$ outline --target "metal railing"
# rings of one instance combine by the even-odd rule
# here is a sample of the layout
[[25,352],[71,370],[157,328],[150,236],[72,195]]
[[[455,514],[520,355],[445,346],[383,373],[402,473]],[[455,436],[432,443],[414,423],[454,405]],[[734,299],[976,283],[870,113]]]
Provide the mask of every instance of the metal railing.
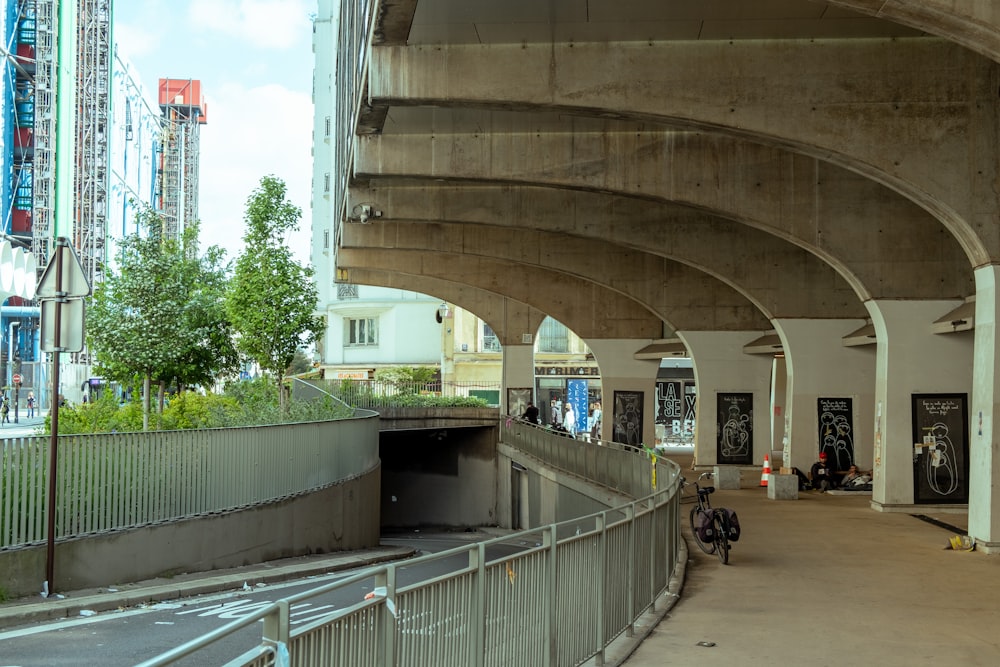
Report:
[[[498,405],[501,386],[501,382],[442,382],[438,381],[426,382],[411,382],[351,379],[326,379],[307,381],[333,396],[354,407],[369,409],[395,405],[403,406],[412,404],[416,397],[429,396],[483,398],[493,405]],[[492,398],[497,402],[491,403]]]
[[[263,620],[263,643],[229,663],[228,667],[255,665],[342,665],[346,666],[457,665],[478,667],[516,665],[574,666],[592,658],[598,666],[604,663],[604,651],[617,636],[633,634],[635,621],[666,592],[676,566],[680,547],[680,471],[674,463],[664,460],[655,465],[659,479],[655,490],[625,505],[579,518],[416,559],[370,568],[328,585],[281,600],[139,666],[155,667],[174,663]],[[545,464],[578,475],[588,474],[636,491],[653,487],[652,465],[644,450],[575,441],[522,423],[510,422],[501,428],[504,442]],[[318,596],[366,582],[377,594],[292,631],[290,610]],[[397,584],[404,569],[458,556],[464,564],[434,578],[405,586]],[[516,553],[489,561],[486,549],[498,543],[535,545]],[[571,455],[569,446],[588,453]]]
[[[59,436],[57,440],[56,538],[132,528],[157,522],[252,505],[316,489],[370,470],[378,464],[378,418],[373,412],[351,419],[242,428]],[[47,535],[49,436],[0,439],[0,548],[44,542]]]

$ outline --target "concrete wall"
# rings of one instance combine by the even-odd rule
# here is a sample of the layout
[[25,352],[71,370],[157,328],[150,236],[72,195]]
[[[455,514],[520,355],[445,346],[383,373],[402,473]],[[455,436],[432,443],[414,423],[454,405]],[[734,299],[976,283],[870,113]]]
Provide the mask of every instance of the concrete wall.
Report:
[[[294,556],[374,547],[379,544],[379,507],[380,469],[376,467],[364,474],[314,492],[259,506],[214,515],[174,521],[106,535],[89,536],[56,542],[53,591],[75,590],[116,585],[162,576],[240,566]],[[47,550],[45,545],[0,551],[0,582],[9,596],[23,596],[40,592],[45,578]]]

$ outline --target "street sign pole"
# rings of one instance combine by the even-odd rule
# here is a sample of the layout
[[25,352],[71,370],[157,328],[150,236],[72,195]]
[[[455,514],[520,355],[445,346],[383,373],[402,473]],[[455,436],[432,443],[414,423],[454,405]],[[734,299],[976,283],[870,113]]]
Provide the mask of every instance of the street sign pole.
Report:
[[51,428],[49,448],[49,477],[48,482],[46,577],[43,588],[47,596],[55,592],[54,578],[57,470],[60,394],[60,354],[64,351],[79,351],[83,349],[84,310],[83,298],[90,294],[90,286],[76,253],[66,237],[59,236],[54,242],[54,252],[37,283],[36,296],[42,302],[41,319],[43,334],[42,350],[52,353]]
[[[47,532],[46,573],[45,592],[50,595],[55,592],[54,579],[54,557],[55,535],[57,457],[59,402],[60,347],[61,343],[59,332],[61,327],[61,308],[56,307],[55,312],[55,343],[52,355],[53,364],[51,397],[53,398],[50,410],[51,420],[51,427],[49,449],[49,462]],[[57,261],[55,278],[57,298],[62,288],[62,263],[59,259],[58,245],[55,257]]]

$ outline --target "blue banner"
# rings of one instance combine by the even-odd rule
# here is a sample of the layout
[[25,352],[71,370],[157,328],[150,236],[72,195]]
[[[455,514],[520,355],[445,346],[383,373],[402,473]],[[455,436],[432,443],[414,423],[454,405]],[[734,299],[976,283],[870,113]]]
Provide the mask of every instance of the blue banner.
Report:
[[[575,379],[567,381],[567,404],[571,406],[574,413],[574,423],[573,434],[588,431],[589,402],[588,404],[588,381]],[[564,417],[564,424],[567,422]]]

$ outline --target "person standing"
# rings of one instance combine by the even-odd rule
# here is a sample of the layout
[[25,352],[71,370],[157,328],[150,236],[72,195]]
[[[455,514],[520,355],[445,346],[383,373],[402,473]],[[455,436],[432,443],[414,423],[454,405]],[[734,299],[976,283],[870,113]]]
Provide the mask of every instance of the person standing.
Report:
[[30,418],[34,417],[35,400],[33,392],[29,392],[27,399],[28,415],[26,415]]
[[550,422],[553,427],[562,425],[562,404],[558,397],[553,397],[550,402]]
[[569,433],[575,436],[576,432],[576,416],[572,404],[566,402],[565,409],[565,414],[563,417],[563,426]]
[[9,416],[10,407],[9,398],[5,395],[2,402],[0,406],[0,426],[4,423],[10,423]]
[[533,403],[529,402],[527,407],[522,417],[522,418],[530,423],[534,424],[538,424],[539,411],[537,407],[533,405]]

